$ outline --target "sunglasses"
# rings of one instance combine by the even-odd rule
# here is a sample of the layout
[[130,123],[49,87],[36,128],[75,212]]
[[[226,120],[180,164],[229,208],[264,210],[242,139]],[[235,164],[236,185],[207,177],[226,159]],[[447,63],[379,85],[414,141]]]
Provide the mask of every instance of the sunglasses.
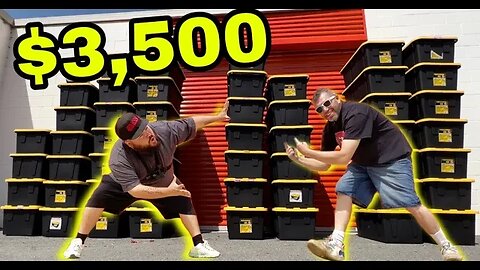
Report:
[[321,114],[323,112],[324,108],[327,109],[332,105],[332,101],[337,97],[333,96],[331,97],[325,101],[315,109],[317,113]]

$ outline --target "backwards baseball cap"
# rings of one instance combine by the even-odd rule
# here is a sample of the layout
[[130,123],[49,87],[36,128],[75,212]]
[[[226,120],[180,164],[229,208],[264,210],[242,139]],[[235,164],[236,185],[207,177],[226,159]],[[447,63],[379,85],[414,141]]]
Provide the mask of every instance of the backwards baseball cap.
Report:
[[146,120],[133,113],[124,113],[117,121],[115,127],[115,131],[118,137],[123,140],[133,140],[139,137],[143,132],[148,123]]

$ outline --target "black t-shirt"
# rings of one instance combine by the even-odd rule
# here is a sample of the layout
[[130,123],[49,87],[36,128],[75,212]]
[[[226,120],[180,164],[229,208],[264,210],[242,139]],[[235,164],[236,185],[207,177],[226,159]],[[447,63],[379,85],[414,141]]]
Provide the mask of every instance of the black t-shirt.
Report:
[[344,102],[337,121],[327,123],[323,132],[322,151],[334,151],[337,145],[341,146],[343,139],[361,139],[360,143],[352,158],[352,162],[360,165],[371,166],[385,164],[410,155],[412,150],[408,142],[401,132],[399,128],[383,115],[366,104],[353,102]]

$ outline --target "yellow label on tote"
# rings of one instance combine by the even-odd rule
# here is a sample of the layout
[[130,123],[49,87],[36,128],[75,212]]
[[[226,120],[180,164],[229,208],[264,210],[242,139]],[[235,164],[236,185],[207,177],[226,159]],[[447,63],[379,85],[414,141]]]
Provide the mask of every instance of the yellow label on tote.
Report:
[[452,130],[450,129],[439,129],[438,138],[438,140],[439,142],[450,143],[452,142]]
[[158,86],[156,85],[149,85],[147,88],[147,97],[150,98],[154,98],[158,97]]
[[253,232],[252,225],[252,220],[250,219],[241,219],[240,222],[240,233],[251,233]]
[[289,195],[289,202],[300,203],[303,201],[302,195],[302,191],[300,190],[290,190]]
[[140,232],[143,233],[152,232],[153,227],[152,222],[152,221],[153,220],[144,218],[140,220]]
[[66,203],[66,191],[64,190],[56,190],[55,193],[55,198],[54,202],[57,203]]
[[385,64],[392,63],[392,59],[390,51],[379,51],[379,61],[381,64]]
[[385,109],[384,107],[385,115],[390,116],[394,116],[398,115],[398,110],[396,104],[397,103],[385,103]]
[[95,229],[98,230],[102,230],[104,231],[108,229],[108,221],[107,217],[100,217],[96,223],[96,225]]
[[446,86],[446,74],[444,73],[434,73],[433,76],[433,86],[442,87]]
[[430,53],[430,58],[433,60],[442,60],[443,58],[443,52],[440,54],[436,53],[435,51],[431,50]]
[[111,148],[112,142],[112,138],[108,137],[110,136],[105,136],[104,141],[103,149],[106,150]]
[[61,230],[62,226],[62,218],[60,217],[51,217],[49,225],[49,229],[52,230]]
[[441,172],[444,173],[455,173],[455,163],[454,159],[442,159],[441,162]]
[[157,115],[156,111],[147,111],[146,116],[146,120],[149,122],[156,122],[157,120]]
[[441,115],[449,114],[448,101],[436,101],[435,108],[435,114],[443,114]]
[[294,84],[285,84],[284,91],[284,95],[285,97],[296,96],[296,89]]

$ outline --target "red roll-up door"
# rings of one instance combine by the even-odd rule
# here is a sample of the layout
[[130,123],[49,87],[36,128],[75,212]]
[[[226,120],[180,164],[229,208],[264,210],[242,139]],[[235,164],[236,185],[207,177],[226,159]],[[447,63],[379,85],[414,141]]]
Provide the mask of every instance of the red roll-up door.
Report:
[[[328,87],[340,93],[345,87],[343,79],[339,71],[358,47],[367,38],[363,10],[319,10],[315,11],[295,11],[266,13],[272,33],[272,48],[264,70],[270,75],[307,73],[309,77],[307,96],[310,100],[315,90],[320,87]],[[227,177],[227,170],[224,153],[227,149],[224,123],[204,128],[195,139],[179,147],[178,156],[182,164],[178,175],[192,193],[192,197],[201,226],[226,226],[226,214],[223,208],[227,205],[226,190],[223,179]],[[219,66],[209,72],[192,72],[185,70],[186,79],[182,91],[184,100],[181,106],[181,117],[199,114],[209,114],[219,110],[227,98],[227,77],[228,65],[224,60]],[[333,211],[335,204],[335,184],[343,173],[345,168],[339,168],[330,172],[322,173],[315,191],[315,204],[320,210],[317,216],[317,227],[333,227]],[[311,138],[311,143],[316,149],[320,148],[322,131],[325,123],[310,107],[309,116],[309,124],[315,126]]]

